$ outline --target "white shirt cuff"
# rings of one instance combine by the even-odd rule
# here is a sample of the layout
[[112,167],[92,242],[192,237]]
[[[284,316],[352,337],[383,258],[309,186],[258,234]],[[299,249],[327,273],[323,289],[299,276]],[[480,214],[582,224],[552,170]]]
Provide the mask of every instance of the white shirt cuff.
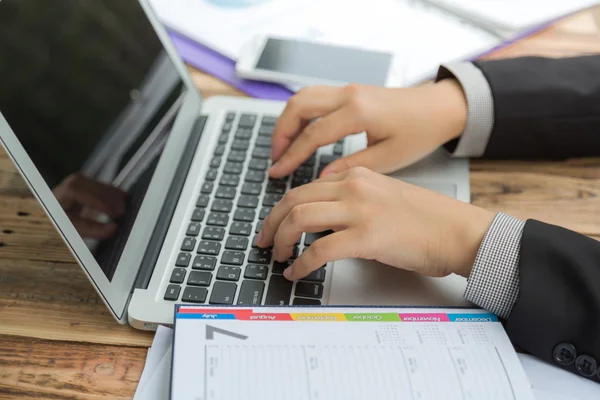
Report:
[[486,79],[481,70],[471,63],[467,62],[452,64],[445,64],[440,67],[436,81],[449,78],[453,78],[457,80],[462,87],[466,97],[468,106],[468,117],[466,127],[451,155],[454,157],[480,157],[484,154],[493,128],[494,120],[494,107],[492,91]]
[[519,291],[519,259],[521,239],[525,223],[520,220],[500,212],[493,221],[480,246],[464,295],[467,300],[495,314],[504,319],[508,318],[516,301]]

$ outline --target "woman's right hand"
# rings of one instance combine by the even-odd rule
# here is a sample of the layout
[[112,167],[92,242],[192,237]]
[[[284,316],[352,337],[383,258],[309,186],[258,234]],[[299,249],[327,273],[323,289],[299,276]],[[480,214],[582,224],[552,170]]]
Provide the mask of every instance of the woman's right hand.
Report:
[[303,89],[291,98],[277,123],[273,134],[271,156],[273,164],[269,172],[272,178],[287,176],[296,169],[320,147],[335,142],[348,135],[366,132],[368,145],[366,149],[335,161],[323,170],[321,177],[334,172],[341,172],[357,166],[362,166],[381,173],[388,173],[410,164],[424,157],[446,142],[458,137],[465,128],[467,117],[467,105],[463,91],[456,81],[448,79],[414,88],[384,88],[372,86],[350,85],[342,88],[338,87],[316,86]]

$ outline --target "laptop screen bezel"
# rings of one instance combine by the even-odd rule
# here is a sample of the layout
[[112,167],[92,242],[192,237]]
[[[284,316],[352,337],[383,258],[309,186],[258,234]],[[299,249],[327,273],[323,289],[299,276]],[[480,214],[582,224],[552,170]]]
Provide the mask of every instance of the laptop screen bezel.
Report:
[[168,186],[177,168],[179,159],[184,150],[194,124],[199,114],[202,101],[200,94],[194,85],[187,69],[163,25],[159,22],[150,5],[144,0],[138,0],[163,47],[178,73],[186,89],[183,102],[175,120],[170,134],[155,171],[112,279],[108,279],[84,241],[76,230],[44,179],[19,141],[0,111],[0,139],[4,148],[71,252],[90,280],[115,319],[122,323],[127,321],[126,311],[139,268],[166,195]]

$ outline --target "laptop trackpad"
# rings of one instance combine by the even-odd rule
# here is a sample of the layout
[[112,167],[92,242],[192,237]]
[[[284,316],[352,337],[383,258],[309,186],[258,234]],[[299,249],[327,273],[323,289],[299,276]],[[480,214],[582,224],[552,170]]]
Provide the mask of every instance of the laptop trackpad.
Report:
[[329,304],[336,305],[400,305],[423,306],[473,306],[463,296],[466,285],[466,279],[455,275],[442,278],[425,277],[413,272],[409,272],[373,261],[354,259],[341,260],[334,264],[332,284],[330,293]]

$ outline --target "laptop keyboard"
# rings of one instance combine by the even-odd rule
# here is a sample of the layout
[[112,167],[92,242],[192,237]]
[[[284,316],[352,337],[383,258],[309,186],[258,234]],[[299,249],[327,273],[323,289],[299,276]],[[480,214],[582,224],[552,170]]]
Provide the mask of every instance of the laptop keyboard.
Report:
[[333,154],[314,154],[290,176],[275,180],[268,177],[269,159],[273,129],[277,118],[248,113],[238,114],[229,111],[222,126],[221,133],[189,222],[183,229],[185,234],[172,270],[164,297],[166,301],[222,305],[321,305],[327,268],[323,266],[299,282],[290,282],[282,276],[283,272],[303,250],[326,233],[305,233],[297,242],[290,260],[281,263],[272,260],[272,249],[264,249],[256,247],[256,236],[261,229],[263,221],[288,190],[308,183],[315,179],[325,166],[341,156],[343,152],[343,140],[333,145]]

